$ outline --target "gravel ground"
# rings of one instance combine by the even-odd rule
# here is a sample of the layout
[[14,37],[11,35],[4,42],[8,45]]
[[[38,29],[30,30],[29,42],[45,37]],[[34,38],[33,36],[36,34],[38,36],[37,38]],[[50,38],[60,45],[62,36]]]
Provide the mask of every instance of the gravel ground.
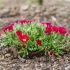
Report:
[[[34,6],[34,5],[29,8],[27,5],[23,6],[23,5],[21,6],[20,15],[15,15],[17,12],[15,14],[11,14],[12,15],[14,16],[12,17],[11,18],[10,13],[11,11],[14,12],[14,9],[10,8],[13,9],[9,12],[10,9],[9,10],[9,6],[8,8],[4,8],[4,10],[1,10],[0,13],[0,17],[3,17],[1,18],[0,19],[0,29],[2,29],[3,25],[4,26],[8,24],[5,24],[11,21],[15,21],[16,19],[20,19],[24,18],[31,19],[35,17],[35,15],[37,20],[38,18],[36,17],[40,17],[40,19],[46,21],[44,20],[49,20],[53,22],[53,24],[62,25],[66,26],[69,31],[70,31],[70,6],[69,8],[70,3],[62,3],[60,6],[56,6],[56,4],[52,6],[52,5],[46,8],[42,7],[43,8],[39,7]],[[12,56],[11,54],[6,52],[8,49],[9,48],[1,48],[1,40],[0,42],[0,70],[70,70],[70,53],[64,54],[63,58],[60,58],[60,60],[55,60],[54,58],[54,63],[51,63],[51,62],[50,58],[44,56],[36,58],[38,57],[33,58],[35,59],[25,59],[21,58],[17,59],[12,59],[13,54]],[[70,44],[67,45],[70,46]],[[0,32],[1,34],[1,31]],[[70,52],[70,49],[69,50]]]
[[[34,59],[26,59],[20,58],[16,59],[12,59],[13,55],[9,53],[7,53],[8,48],[2,48],[4,47],[1,48],[0,46],[0,70],[70,70],[70,53],[64,54],[62,59],[61,57],[59,60],[55,60],[54,58],[54,63],[51,62],[51,58],[45,57],[46,56],[38,57],[39,58],[35,57]],[[65,17],[66,18],[60,17],[62,18],[56,17],[57,22],[54,21],[52,17],[52,15],[50,20],[54,22],[52,23],[56,23],[55,24],[59,22],[58,26],[59,25],[65,25],[68,29],[69,31],[70,27],[69,29],[70,23],[69,25],[70,21],[63,21],[68,19]],[[7,19],[5,18],[0,21],[3,22],[6,20],[6,22],[12,21],[13,19],[13,21],[17,19],[11,18]],[[1,26],[6,26],[4,24]],[[70,46],[70,44],[67,45]],[[70,49],[69,50],[70,52]]]
[[[10,53],[6,53],[5,48],[4,48],[0,50],[0,70],[70,70],[70,53],[66,54],[62,57],[65,57],[59,60],[61,61],[57,60],[54,60],[54,61],[53,65],[50,60],[50,57],[49,59],[44,56],[38,58],[36,57],[33,59],[25,59],[21,58],[17,59],[11,59],[12,55]],[[49,20],[50,20],[54,23],[60,25],[65,25],[68,29],[69,31],[70,29],[70,23],[69,19],[65,18],[67,17],[62,17],[58,18],[60,17],[51,16],[51,18]],[[17,17],[19,18],[8,18],[10,19],[5,18],[1,19],[1,22],[5,23],[4,22],[4,21],[8,22],[13,20],[13,21],[20,18],[22,19],[22,17]],[[1,24],[0,27],[1,29],[4,25],[5,27],[5,24]],[[56,22],[52,19],[55,19],[56,17],[57,22]],[[70,45],[70,44],[68,45],[69,47]],[[47,20],[49,19],[45,19]]]
[[[40,57],[37,58],[36,56],[34,59],[25,59],[21,58],[17,59],[11,59],[10,55],[11,57],[12,55],[11,56],[8,52],[7,54],[3,54],[1,55],[0,53],[0,70],[70,70],[70,54],[66,54],[63,58],[63,59],[53,61],[55,62],[53,63],[52,64],[50,60],[49,62],[50,59],[47,57],[44,56]],[[4,53],[5,53],[5,50],[3,50],[2,53]],[[7,49],[7,48],[6,47],[6,49]],[[3,51],[4,51],[4,52],[3,52]]]

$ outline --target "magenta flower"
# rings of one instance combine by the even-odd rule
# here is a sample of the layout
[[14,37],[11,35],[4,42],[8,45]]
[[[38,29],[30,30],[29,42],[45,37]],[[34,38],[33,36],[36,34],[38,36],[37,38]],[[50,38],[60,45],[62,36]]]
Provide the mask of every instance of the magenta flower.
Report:
[[9,31],[13,31],[13,28],[14,24],[9,24],[7,27],[3,28],[4,33],[5,32]]
[[47,27],[45,30],[45,34],[51,34],[52,30],[52,28],[51,27]]
[[38,39],[36,42],[37,47],[38,46],[41,46],[42,45],[42,41]]
[[41,22],[42,25],[46,27],[52,27],[51,22]]
[[59,27],[59,33],[62,35],[66,34],[67,32],[66,28],[64,27]]
[[50,22],[46,22],[47,27],[52,27],[52,23]]
[[19,23],[21,22],[18,20],[15,21],[17,25]]
[[25,24],[27,20],[20,20],[21,25],[22,24]]
[[26,48],[26,45],[23,45],[22,48]]
[[49,54],[51,55],[49,56],[53,56],[54,55],[54,51],[51,50]]
[[54,32],[57,32],[55,33],[59,32],[59,27],[57,26],[53,26],[52,28]]
[[22,31],[21,30],[17,30],[16,34],[19,36],[22,36]]

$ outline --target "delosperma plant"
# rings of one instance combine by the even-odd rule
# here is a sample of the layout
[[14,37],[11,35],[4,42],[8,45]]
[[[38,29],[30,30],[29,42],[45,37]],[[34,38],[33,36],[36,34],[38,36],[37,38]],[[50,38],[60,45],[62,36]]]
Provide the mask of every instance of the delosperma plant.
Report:
[[[23,57],[29,56],[30,53],[37,52],[43,53],[44,51],[44,55],[48,55],[45,53],[50,52],[50,55],[53,55],[58,56],[62,54],[63,54],[63,50],[65,49],[64,45],[68,39],[67,34],[68,33],[66,28],[63,26],[52,25],[52,23],[50,22],[37,22],[29,20],[20,20],[18,21],[18,20],[13,23],[11,23],[7,26],[3,28],[4,33],[5,31],[5,36],[2,40],[3,43],[8,47],[13,47],[17,49],[20,56]],[[33,56],[35,55],[37,54],[33,54]]]

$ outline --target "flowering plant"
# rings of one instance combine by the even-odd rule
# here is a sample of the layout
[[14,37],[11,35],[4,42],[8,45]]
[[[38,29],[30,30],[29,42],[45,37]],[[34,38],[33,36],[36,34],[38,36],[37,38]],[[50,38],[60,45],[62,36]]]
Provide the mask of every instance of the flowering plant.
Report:
[[[46,36],[47,40],[46,38],[47,42],[47,46],[45,47],[49,50],[51,57],[53,55],[58,56],[63,54],[63,50],[65,50],[65,42],[66,44],[69,39],[67,36],[68,36],[68,34],[67,29],[63,26],[52,25],[50,22],[46,22],[48,23],[43,23],[41,24],[45,24],[45,28],[46,26],[45,31]],[[48,37],[48,38],[47,39],[47,37]]]
[[[63,48],[64,50],[64,44],[66,43],[67,39],[68,39],[66,33],[67,35],[67,31],[66,28],[61,26],[61,27],[54,25],[54,26],[50,23],[52,22],[40,22],[42,23],[38,22],[34,22],[33,20],[33,22],[30,20],[21,20],[19,21],[15,21],[15,23],[10,23],[8,26],[3,28],[3,32],[4,31],[6,36],[4,37],[2,41],[3,41],[4,44],[10,47],[16,47],[18,51],[18,53],[19,53],[21,57],[25,57],[29,55],[30,53],[37,52],[43,53],[44,51],[44,55],[46,52],[50,52],[50,55],[54,55],[53,54],[57,56],[61,55],[62,53]],[[34,53],[33,56],[35,55]],[[42,50],[43,52],[41,52]]]

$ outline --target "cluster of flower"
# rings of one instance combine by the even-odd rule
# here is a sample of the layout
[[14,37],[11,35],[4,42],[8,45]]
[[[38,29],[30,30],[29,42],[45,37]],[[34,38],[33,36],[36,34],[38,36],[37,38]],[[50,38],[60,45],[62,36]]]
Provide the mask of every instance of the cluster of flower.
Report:
[[[67,34],[67,29],[63,26],[52,25],[51,22],[40,22],[41,24],[39,24],[44,27],[44,31],[42,33],[43,33],[42,35],[45,35],[45,39],[44,39],[44,37],[42,36],[43,38],[41,39],[39,38],[41,34],[37,36],[36,40],[35,37],[34,38],[35,40],[37,41],[35,42],[35,46],[38,46],[39,47],[39,46],[42,46],[42,44],[44,44],[44,43],[42,43],[43,42],[43,39],[45,41],[45,43],[47,42],[45,40],[46,39],[46,35],[48,35],[48,36],[54,33],[56,34],[56,33],[62,36],[65,36]],[[7,32],[13,32],[14,31],[14,26],[16,24],[16,28],[19,23],[19,25],[25,26],[25,25],[30,25],[33,24],[33,21],[32,20],[16,20],[15,23],[11,23],[9,25],[3,28],[3,30],[4,32],[7,33]],[[22,45],[22,48],[26,48],[28,46],[26,45],[28,43],[28,41],[30,41],[30,35],[27,34],[27,33],[23,33],[23,31],[21,29],[18,29],[16,32],[16,33],[15,33],[17,36]],[[46,45],[46,46],[49,46],[49,45]],[[49,49],[52,50],[52,49]],[[52,46],[52,47],[54,47]],[[42,29],[42,28],[41,28]],[[28,45],[29,46],[29,45]],[[57,46],[57,45],[56,45]],[[58,49],[59,50],[59,49]]]
[[41,24],[45,25],[46,29],[45,28],[45,33],[50,34],[53,32],[60,33],[62,35],[66,34],[67,32],[66,28],[63,26],[60,27],[56,25],[52,26],[51,23],[52,22],[46,22]]
[[26,23],[29,24],[33,21],[30,20],[17,20],[13,23],[11,23],[7,26],[3,28],[4,33],[5,32],[9,31],[13,31],[14,23],[19,24],[19,23],[23,25]]

